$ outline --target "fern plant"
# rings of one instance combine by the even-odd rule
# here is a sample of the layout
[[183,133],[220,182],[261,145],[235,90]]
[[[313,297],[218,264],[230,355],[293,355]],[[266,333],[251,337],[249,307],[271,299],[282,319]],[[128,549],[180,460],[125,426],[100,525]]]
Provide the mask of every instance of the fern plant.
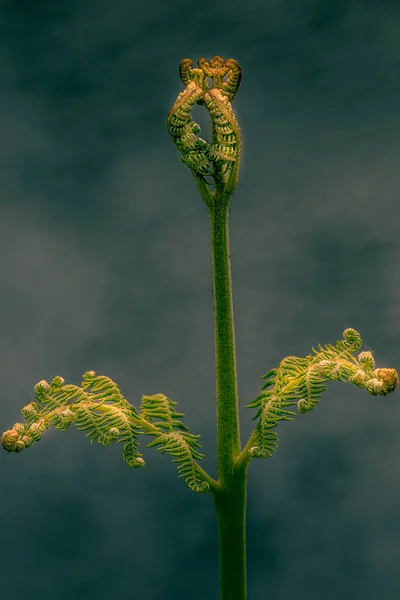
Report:
[[[237,93],[241,80],[241,68],[237,61],[216,56],[208,62],[203,58],[198,60],[198,69],[189,58],[181,62],[179,72],[185,88],[178,96],[168,116],[167,128],[182,156],[181,160],[191,171],[209,213],[211,248],[215,340],[217,407],[217,480],[210,476],[199,464],[203,456],[199,451],[199,435],[191,434],[181,420],[184,415],[175,411],[175,402],[162,393],[143,395],[138,410],[123,397],[117,384],[107,377],[90,370],[84,374],[81,387],[65,383],[63,377],[57,376],[49,383],[43,380],[34,386],[35,400],[22,409],[24,423],[16,423],[1,436],[4,450],[18,453],[40,440],[50,426],[66,431],[73,422],[91,440],[105,446],[114,442],[122,444],[122,459],[132,468],[143,468],[145,463],[139,448],[138,438],[144,434],[154,438],[148,445],[172,456],[180,476],[194,492],[212,494],[217,514],[220,564],[220,600],[246,600],[246,548],[245,537],[247,468],[251,459],[272,457],[278,446],[277,424],[281,421],[292,420],[296,412],[288,409],[295,406],[302,415],[315,407],[330,380],[353,384],[376,396],[384,396],[394,391],[398,383],[398,374],[393,368],[376,368],[371,351],[359,351],[362,343],[359,333],[353,328],[347,328],[335,345],[320,346],[305,357],[288,356],[262,377],[266,380],[260,394],[247,407],[256,409],[256,425],[245,447],[240,446],[237,382],[229,239],[229,203],[238,181],[241,149],[241,133],[231,103]],[[198,137],[201,128],[192,120],[191,112],[195,103],[204,106],[210,115],[210,142]]]

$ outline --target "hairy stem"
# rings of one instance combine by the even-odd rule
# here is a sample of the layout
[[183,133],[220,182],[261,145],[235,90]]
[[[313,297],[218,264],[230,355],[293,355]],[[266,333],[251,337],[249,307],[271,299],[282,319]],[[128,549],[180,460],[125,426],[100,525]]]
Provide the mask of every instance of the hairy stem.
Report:
[[235,458],[240,454],[240,441],[234,328],[229,235],[229,215],[227,198],[217,193],[212,206],[209,210],[214,311],[217,402],[217,464],[220,489],[212,491],[217,512],[220,566],[220,600],[246,600],[246,545],[245,541],[246,507],[246,469],[233,469]]
[[234,477],[228,490],[224,490],[218,493],[213,493],[217,515],[218,527],[220,582],[220,600],[246,600],[247,596],[246,565],[246,495],[247,473],[245,468]]
[[230,259],[228,207],[221,207],[216,197],[213,209],[210,212],[210,229],[214,311],[215,347],[217,398],[217,457],[218,477],[223,487],[229,484],[233,469],[233,461],[240,451],[238,404],[235,343]]
[[240,454],[236,458],[234,462],[234,469],[239,471],[246,470],[249,463],[251,459],[249,452],[250,448],[254,445],[254,441],[256,436],[254,430],[251,435],[248,441]]

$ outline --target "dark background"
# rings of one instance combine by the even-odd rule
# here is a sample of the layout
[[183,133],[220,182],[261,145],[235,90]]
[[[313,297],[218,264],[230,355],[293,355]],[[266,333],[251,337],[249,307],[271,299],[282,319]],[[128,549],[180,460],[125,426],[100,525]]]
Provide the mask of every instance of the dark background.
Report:
[[[305,355],[317,344],[337,341],[346,327],[356,327],[381,366],[400,367],[399,194],[400,7],[398,1],[268,0],[182,2],[87,0],[0,3],[0,86],[1,152],[0,272],[1,432],[20,419],[20,408],[32,400],[34,383],[60,375],[75,385],[89,368],[116,380],[126,398],[138,407],[141,395],[163,392],[176,401],[193,433],[201,433],[205,468],[215,477],[215,388],[212,304],[207,212],[188,169],[182,164],[165,128],[167,114],[182,86],[177,70],[181,58],[233,57],[243,65],[243,83],[234,105],[244,138],[241,178],[231,204],[231,241],[242,443],[248,440],[255,411],[244,408],[258,393],[262,375],[288,354]],[[147,467],[133,471],[120,459],[121,446],[102,448],[72,428],[66,433],[49,430],[42,441],[20,455],[1,453],[1,597],[9,599],[218,599],[217,523],[211,496],[194,494],[178,476],[169,456],[144,447],[151,438],[141,438]],[[281,445],[273,459],[250,463],[248,495],[248,600],[398,599],[400,595],[400,411],[399,394],[378,399],[355,387],[333,383],[316,411],[279,426]],[[204,127],[208,120],[199,106],[194,115]]]

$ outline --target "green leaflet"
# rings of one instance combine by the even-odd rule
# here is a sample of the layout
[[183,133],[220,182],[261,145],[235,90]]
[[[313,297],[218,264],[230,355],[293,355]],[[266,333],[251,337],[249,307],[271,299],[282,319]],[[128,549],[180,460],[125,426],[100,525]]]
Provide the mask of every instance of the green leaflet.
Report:
[[254,443],[249,450],[249,455],[258,458],[271,457],[277,448],[279,439],[277,433],[273,430],[281,420],[291,420],[295,413],[285,409],[296,404],[299,412],[303,414],[313,409],[320,399],[323,392],[327,390],[326,381],[333,380],[352,383],[374,395],[386,395],[394,391],[398,383],[398,375],[395,369],[382,368],[374,369],[375,363],[372,353],[367,351],[354,355],[361,347],[362,341],[358,331],[348,327],[343,333],[343,339],[336,342],[335,346],[328,344],[324,347],[318,344],[318,350],[312,348],[314,353],[303,358],[292,356],[284,358],[277,368],[270,371],[262,377],[267,380],[263,387],[263,391],[247,408],[257,407],[258,411],[254,419],[259,419],[251,438]]
[[176,458],[171,462],[179,463],[178,470],[179,477],[183,477],[192,491],[205,492],[209,490],[209,484],[202,479],[197,467],[196,460],[201,460],[204,456],[196,450],[201,447],[197,440],[200,436],[189,433],[187,427],[179,419],[184,416],[183,413],[177,413],[173,407],[176,403],[163,394],[159,393],[151,396],[142,396],[140,417],[156,427],[156,431],[147,430],[147,434],[157,436],[147,447],[158,447],[162,454],[167,453]]
[[139,468],[146,464],[138,450],[138,435],[143,434],[157,437],[147,447],[160,445],[159,449],[163,453],[168,452],[179,463],[178,470],[179,476],[184,478],[190,489],[199,492],[204,492],[210,489],[209,483],[202,478],[199,468],[195,461],[204,457],[197,450],[200,446],[197,440],[200,436],[188,433],[188,429],[179,419],[184,415],[173,410],[174,402],[162,394],[142,397],[141,414],[123,397],[117,384],[108,377],[97,374],[93,371],[88,371],[83,375],[82,387],[64,383],[64,379],[57,375],[50,384],[43,380],[34,386],[36,402],[32,402],[23,408],[21,412],[25,419],[25,423],[15,423],[12,429],[4,432],[1,438],[1,442],[4,449],[11,452],[20,452],[42,438],[45,431],[51,426],[62,431],[68,429],[73,422],[79,430],[87,432],[86,437],[104,446],[115,442],[123,444],[122,458],[130,467]]

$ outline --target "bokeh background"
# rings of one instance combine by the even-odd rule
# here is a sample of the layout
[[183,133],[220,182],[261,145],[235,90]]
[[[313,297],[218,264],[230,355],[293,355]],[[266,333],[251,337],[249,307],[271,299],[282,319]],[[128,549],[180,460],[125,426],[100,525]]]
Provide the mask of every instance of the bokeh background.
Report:
[[[397,0],[271,0],[221,1],[81,0],[25,1],[2,1],[0,12],[1,141],[0,274],[1,432],[20,419],[20,408],[32,400],[34,383],[59,375],[78,385],[85,370],[93,369],[118,381],[124,396],[138,407],[141,395],[163,392],[176,401],[193,433],[201,433],[205,468],[215,477],[215,385],[212,301],[207,212],[188,169],[182,163],[165,127],[167,114],[182,86],[177,70],[181,58],[233,57],[243,65],[243,81],[234,105],[244,138],[241,178],[231,204],[231,241],[242,443],[248,440],[255,411],[244,408],[258,393],[262,375],[288,354],[305,355],[318,343],[335,342],[349,325],[358,329],[380,365],[400,368],[399,195],[400,6]],[[121,459],[121,446],[102,448],[72,428],[64,434],[50,429],[42,441],[20,455],[0,453],[1,486],[0,505],[2,539],[0,567],[1,597],[11,599],[218,599],[217,522],[211,496],[192,493],[178,476],[169,456],[144,447],[151,438],[141,438],[147,468],[132,471]],[[250,463],[248,495],[248,600],[398,599],[400,595],[400,407],[399,394],[378,399],[357,388],[334,382],[316,410],[279,427],[281,445],[273,459]],[[206,127],[207,114],[196,106],[195,118]]]

